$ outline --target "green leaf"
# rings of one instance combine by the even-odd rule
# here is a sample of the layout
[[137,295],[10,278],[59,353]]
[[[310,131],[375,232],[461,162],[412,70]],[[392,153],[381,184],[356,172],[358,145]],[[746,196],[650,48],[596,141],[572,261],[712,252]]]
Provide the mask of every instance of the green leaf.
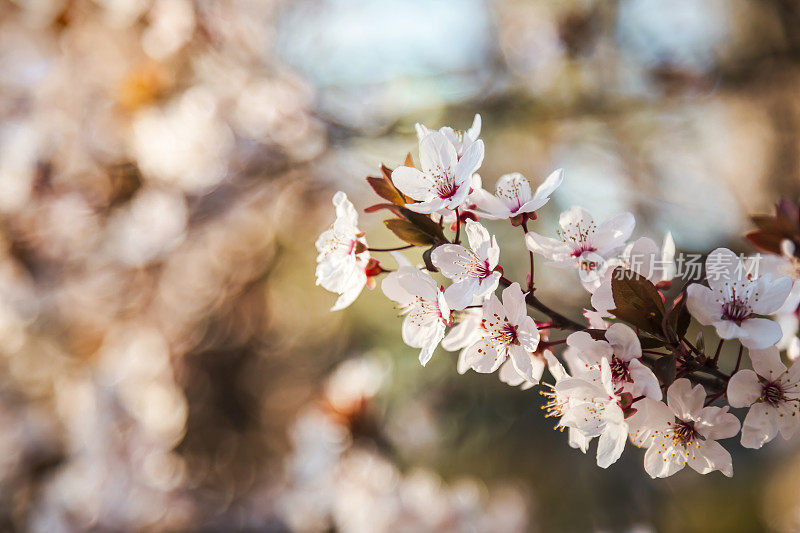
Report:
[[617,267],[614,271],[612,277],[612,292],[617,308],[610,311],[618,318],[658,337],[663,335],[662,323],[665,311],[661,295],[653,284],[642,276],[623,267]]
[[386,227],[402,240],[410,244],[424,246],[434,244],[434,238],[430,235],[421,230],[409,221],[404,219],[396,218],[384,220]]

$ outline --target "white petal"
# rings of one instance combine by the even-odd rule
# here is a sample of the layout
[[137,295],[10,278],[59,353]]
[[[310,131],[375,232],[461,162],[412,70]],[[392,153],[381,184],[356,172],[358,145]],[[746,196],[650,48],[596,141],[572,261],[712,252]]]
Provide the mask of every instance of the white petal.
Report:
[[518,324],[517,334],[519,343],[526,351],[535,352],[538,347],[540,339],[540,334],[535,322],[530,316],[525,316]]
[[658,379],[650,368],[641,363],[639,359],[632,359],[629,364],[629,370],[634,381],[632,388],[636,391],[636,396],[641,395],[657,400],[661,400],[663,395],[661,389]]
[[416,200],[427,200],[431,198],[431,182],[422,172],[415,168],[404,166],[399,166],[392,171],[392,180],[394,184],[403,194]]
[[513,283],[502,291],[503,307],[506,315],[512,324],[517,325],[527,316],[527,307],[524,295],[518,283]]
[[534,197],[537,198],[549,198],[556,189],[562,184],[564,177],[564,173],[563,169],[558,169],[549,175],[537,188]]
[[502,201],[513,214],[519,213],[521,206],[525,204],[533,198],[529,181],[521,173],[515,172],[514,173],[506,174],[500,177],[497,182],[495,195]]
[[570,208],[562,212],[559,217],[559,226],[563,229],[580,226],[583,228],[590,228],[594,223],[592,215],[585,209],[579,206],[571,206]]
[[486,259],[491,242],[490,235],[486,228],[479,223],[472,220],[467,220],[465,230],[471,248],[481,259]]
[[525,350],[519,346],[513,346],[509,348],[509,357],[511,360],[516,371],[527,381],[534,381],[533,370],[530,354]]
[[336,311],[344,309],[353,303],[358,297],[366,284],[366,274],[361,270],[361,276],[354,279],[354,283],[341,294],[330,311]]
[[586,453],[590,444],[592,439],[579,430],[575,428],[568,428],[568,440],[569,446],[576,449],[580,449],[584,453]]
[[728,411],[728,406],[723,407],[712,406],[704,407],[695,417],[695,427],[699,433],[707,439],[717,440],[729,438],[734,436],[739,432],[741,425],[737,417]]
[[625,242],[631,235],[635,226],[635,217],[630,213],[626,212],[617,215],[606,221],[599,226],[592,242],[597,249],[597,253],[604,256],[623,246]]
[[782,363],[779,350],[775,346],[764,349],[758,350],[757,349],[749,350],[749,355],[754,369],[757,374],[765,378],[769,381],[773,381],[787,371],[787,367]]
[[457,182],[463,180],[469,185],[471,177],[480,167],[483,161],[484,155],[484,144],[482,140],[477,140],[467,148],[455,166],[455,177]]
[[611,310],[616,308],[616,305],[613,299],[613,293],[611,281],[612,280],[608,279],[603,281],[591,296],[591,303],[593,308],[597,311],[604,314],[609,312]]
[[479,334],[479,327],[480,319],[474,319],[471,315],[460,321],[450,328],[442,342],[442,346],[445,350],[452,351],[458,350],[472,344]]
[[692,316],[696,319],[703,325],[709,325],[721,319],[721,307],[717,300],[714,292],[709,288],[699,284],[695,283],[688,286],[687,291],[687,308]]
[[668,477],[679,471],[684,467],[685,455],[681,447],[668,445],[664,448],[660,447],[660,443],[653,443],[645,453],[644,462],[645,471],[653,478],[663,478]]
[[544,353],[545,361],[546,359],[548,369],[555,380],[559,381],[569,376],[563,366],[553,354],[551,351],[547,350]]
[[732,459],[728,451],[723,448],[718,442],[712,440],[710,441],[700,441],[696,448],[688,450],[688,465],[701,474],[705,474],[718,470],[727,477],[731,477],[733,473]]
[[570,256],[571,248],[566,244],[563,241],[543,236],[533,231],[526,233],[525,240],[527,248],[531,251],[542,255],[551,260],[558,260],[566,256]]
[[438,212],[446,206],[447,202],[437,196],[425,201],[417,203],[410,203],[405,205],[406,208],[412,211],[423,214],[430,214]]
[[775,313],[784,303],[787,299],[792,289],[793,284],[791,278],[785,276],[773,281],[769,278],[759,278],[758,285],[762,289],[757,299],[751,298],[750,302],[753,312],[758,314],[767,315]]
[[509,357],[501,366],[498,375],[499,379],[503,382],[511,386],[518,386],[525,382],[525,377],[519,373],[517,371]]
[[470,278],[459,282],[454,283],[445,290],[444,295],[449,307],[455,310],[463,310],[472,303],[473,299],[479,288],[479,282],[475,279]]
[[741,337],[741,341],[744,346],[753,349],[761,349],[773,346],[781,339],[782,331],[779,324],[772,320],[764,318],[750,318],[743,321],[740,326],[746,336]]
[[476,371],[482,373],[490,373],[496,371],[506,359],[505,355],[499,355],[493,344],[487,339],[481,339],[466,349],[465,354],[465,360],[470,367]]
[[494,219],[499,218],[501,219],[510,217],[511,213],[507,205],[501,200],[487,191],[480,189],[473,192],[472,199],[484,218]]
[[606,468],[618,460],[624,449],[628,436],[628,425],[623,423],[621,424],[608,424],[598,440],[597,453],[597,465],[602,468]]
[[471,126],[467,131],[466,134],[470,139],[474,140],[478,138],[480,134],[481,128],[481,118],[480,114],[475,114],[473,122]]
[[615,355],[624,361],[629,361],[632,359],[641,357],[642,353],[640,340],[634,331],[627,325],[620,323],[615,323],[610,326],[604,335],[612,347]]
[[759,449],[767,442],[771,441],[778,434],[778,413],[776,409],[763,403],[756,403],[750,409],[746,415],[742,429],[741,443],[743,447],[754,449]]
[[798,429],[798,425],[800,422],[800,416],[798,416],[798,407],[796,402],[786,402],[778,408],[778,424],[781,435],[787,440],[792,438]]
[[727,284],[733,281],[741,281],[744,273],[744,268],[739,257],[730,250],[726,248],[717,248],[709,254],[706,260],[706,268],[707,278],[710,288],[725,295]]
[[[452,144],[445,135],[437,131],[432,131],[420,141],[419,147],[421,167],[426,173],[430,171],[440,172],[442,170],[448,170],[452,172],[456,165],[457,157],[456,151]],[[394,181],[394,170],[392,177]]]
[[701,410],[702,410],[706,395],[702,385],[698,385],[693,388],[690,381],[684,378],[681,378],[674,381],[670,386],[667,392],[667,402],[669,406],[675,413],[677,417],[685,420],[690,419],[694,420]]
[[400,267],[397,271],[389,273],[384,279],[381,284],[381,290],[387,298],[398,303],[402,306],[406,306],[414,301],[414,296],[401,285],[400,280],[401,275],[409,269],[413,269],[413,267]]
[[459,279],[465,277],[468,272],[465,264],[474,259],[473,253],[460,245],[450,244],[444,244],[435,248],[431,254],[431,261],[441,272],[447,278],[453,280]]
[[749,406],[760,398],[762,390],[758,377],[754,371],[745,369],[738,372],[731,377],[727,387],[727,396],[729,404],[735,408],[740,408]]

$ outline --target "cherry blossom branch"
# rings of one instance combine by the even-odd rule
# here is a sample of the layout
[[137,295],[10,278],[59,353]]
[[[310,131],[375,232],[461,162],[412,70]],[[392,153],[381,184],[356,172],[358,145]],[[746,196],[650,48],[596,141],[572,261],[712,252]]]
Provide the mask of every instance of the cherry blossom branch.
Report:
[[408,244],[408,245],[397,247],[384,248],[380,248],[368,247],[367,250],[371,252],[385,252],[400,251],[410,249],[415,247],[416,245],[412,244]]
[[[531,291],[526,295],[525,300],[527,305],[547,315],[554,323],[550,327],[578,331],[587,329],[586,327],[571,319],[555,311],[536,298]],[[500,278],[500,285],[507,287],[513,283],[504,276]]]

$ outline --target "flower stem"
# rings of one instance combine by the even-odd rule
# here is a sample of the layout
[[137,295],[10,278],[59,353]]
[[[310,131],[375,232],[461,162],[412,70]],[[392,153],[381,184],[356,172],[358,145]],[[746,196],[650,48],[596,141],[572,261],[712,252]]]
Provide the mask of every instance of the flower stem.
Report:
[[720,339],[720,340],[717,347],[713,360],[714,367],[717,368],[718,365],[717,365],[721,351],[722,346],[724,342],[724,339]]
[[460,228],[461,224],[459,216],[459,211],[457,207],[455,210],[456,225],[456,229],[454,241],[455,244],[460,244]]
[[[535,289],[534,284],[534,256],[533,251],[529,250],[530,273],[528,281],[528,289],[532,294]],[[521,226],[525,235],[528,233],[527,222],[527,214],[524,214]]]
[[739,369],[741,362],[743,351],[744,346],[740,345],[739,349],[738,354],[736,365],[731,375],[735,374]]
[[367,250],[371,252],[386,252],[399,251],[409,249],[416,246],[413,244],[409,244],[404,246],[391,248],[376,248],[368,247]]

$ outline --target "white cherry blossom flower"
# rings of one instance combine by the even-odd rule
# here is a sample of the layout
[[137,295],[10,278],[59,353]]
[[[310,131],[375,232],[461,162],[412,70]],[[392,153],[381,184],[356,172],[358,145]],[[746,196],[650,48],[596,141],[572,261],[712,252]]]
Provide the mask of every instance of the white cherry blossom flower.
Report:
[[366,248],[366,241],[357,226],[358,222],[357,212],[344,192],[339,191],[334,196],[332,201],[336,211],[336,219],[331,228],[320,235],[316,242],[318,252],[316,274],[316,284],[330,291],[340,295],[331,311],[342,310],[351,304],[358,296],[368,281],[367,269],[370,263],[370,255]]
[[481,330],[480,325],[482,320],[483,312],[481,308],[468,308],[454,313],[454,325],[450,328],[442,341],[441,345],[445,350],[454,351],[460,350],[457,365],[457,372],[462,375],[470,368],[465,356],[467,348],[476,342],[481,337]]
[[640,361],[642,354],[640,341],[634,331],[625,324],[615,323],[605,333],[606,340],[596,340],[586,332],[577,332],[570,334],[567,338],[568,349],[584,367],[586,372],[599,370],[602,360],[608,360],[611,371],[611,383],[618,394],[624,392],[630,393],[634,397],[644,396],[659,400],[663,397],[658,380],[654,373]]
[[419,202],[405,205],[408,209],[421,213],[429,214],[445,209],[453,210],[462,204],[470,193],[472,176],[483,162],[484,150],[483,141],[478,140],[465,149],[463,155],[459,157],[452,143],[441,132],[431,132],[421,140],[419,144],[421,171],[413,167],[399,166],[393,170],[392,177],[394,184],[401,192]]
[[754,370],[741,370],[732,376],[728,384],[727,393],[728,401],[732,407],[750,407],[743,424],[741,442],[744,447],[757,449],[776,437],[779,431],[786,440],[790,439],[797,430],[800,419],[798,415],[798,406],[800,402],[800,365],[793,365],[789,370],[781,361],[778,347],[771,347],[766,349],[749,351]]
[[664,242],[660,248],[653,240],[646,237],[641,237],[628,246],[619,259],[608,261],[601,281],[596,290],[592,293],[591,301],[593,309],[600,314],[595,317],[601,319],[612,316],[609,311],[617,307],[613,299],[612,282],[615,268],[621,266],[644,277],[658,287],[668,288],[676,272],[676,266],[674,261],[675,244],[669,231],[665,237]]
[[483,305],[483,317],[481,323],[481,337],[466,350],[465,358],[470,367],[478,372],[485,373],[495,372],[509,357],[518,374],[528,381],[535,381],[530,353],[536,351],[540,338],[538,329],[533,319],[528,315],[524,295],[518,283],[514,283],[502,292],[502,303],[493,293]]
[[498,264],[500,249],[494,236],[490,236],[487,230],[480,224],[469,219],[466,224],[466,234],[470,245],[470,249],[454,244],[444,244],[434,249],[431,255],[432,262],[442,273],[446,277],[454,282],[445,291],[448,301],[454,309],[463,309],[472,303],[475,298],[483,299],[490,294],[494,292],[498,285],[501,274],[493,270]]
[[[464,374],[470,367],[466,358],[467,348],[480,339],[482,330],[480,326],[483,314],[481,308],[468,308],[462,311],[455,311],[455,325],[449,329],[441,344],[443,348],[449,351],[461,350],[458,359],[457,368],[458,374]],[[545,361],[548,354],[552,355],[551,351],[547,349],[542,350],[541,343],[535,352],[529,353],[534,381],[529,381],[519,374],[514,367],[513,361],[509,358],[502,364],[498,372],[498,376],[501,381],[513,387],[519,386],[521,390],[527,390],[531,388],[540,380],[546,365]],[[546,332],[540,332],[541,340],[546,340]]]
[[567,427],[568,431],[568,442],[571,447],[581,450],[584,455],[587,451],[592,439],[587,437],[579,430],[573,427],[566,426],[561,424],[561,419],[569,410],[571,406],[575,401],[570,399],[564,392],[559,392],[556,388],[559,382],[570,377],[558,359],[549,350],[544,353],[548,370],[555,380],[554,384],[546,383],[542,383],[545,388],[539,392],[548,400],[541,408],[545,411],[545,418],[558,417],[559,421],[554,429],[562,430]]
[[632,432],[632,440],[635,445],[647,448],[644,459],[645,470],[652,478],[664,478],[672,475],[688,465],[702,475],[718,470],[730,478],[733,473],[731,456],[716,440],[734,437],[739,432],[740,424],[736,416],[728,412],[728,407],[704,406],[706,394],[701,384],[693,387],[688,379],[681,378],[674,381],[667,391],[667,404],[648,398],[643,399],[636,403],[637,411],[631,418],[631,424],[638,428]]
[[599,285],[605,261],[610,258],[625,245],[633,230],[635,223],[633,215],[627,212],[617,215],[597,226],[590,213],[581,207],[575,206],[561,213],[559,219],[560,239],[546,237],[531,231],[526,234],[526,244],[529,250],[542,255],[554,266],[561,268],[575,268],[580,270],[582,284],[589,292],[593,292]]
[[559,425],[577,430],[587,442],[598,436],[597,463],[601,468],[606,468],[615,462],[621,455],[628,437],[629,427],[620,403],[622,399],[619,395],[613,380],[609,359],[605,358],[600,361],[599,380],[589,378],[589,373],[559,379],[554,388],[555,397],[560,401],[561,418]]
[[[479,139],[481,128],[481,115],[475,114],[472,126],[466,131],[455,130],[448,126],[440,128],[438,132],[444,135],[453,146],[459,158],[463,156],[467,149]],[[420,141],[428,135],[437,130],[432,130],[417,122],[415,126],[417,136]]]
[[703,325],[713,325],[718,335],[723,339],[738,338],[744,346],[754,349],[762,349],[774,345],[781,339],[782,333],[780,326],[774,321],[762,316],[774,314],[784,303],[792,287],[792,280],[787,275],[776,280],[770,275],[755,277],[750,274],[745,266],[733,252],[724,248],[717,248],[706,259],[707,278],[710,288],[694,283],[687,288],[687,307],[691,314]]
[[475,192],[475,202],[479,210],[480,215],[489,219],[505,219],[526,213],[533,213],[547,204],[552,194],[562,183],[564,174],[562,169],[558,169],[545,179],[533,193],[529,180],[519,173],[512,173],[501,176],[496,185],[495,195],[493,195],[482,189]]
[[445,334],[446,326],[451,323],[450,308],[446,301],[444,293],[429,273],[409,266],[401,266],[398,270],[387,275],[380,287],[388,298],[401,305],[401,314],[406,314],[402,328],[402,339],[408,346],[421,349],[419,359],[422,365],[426,365]]
[[781,255],[765,254],[760,256],[759,271],[761,275],[771,275],[775,278],[789,276],[793,281],[792,290],[784,303],[775,313],[775,317],[782,330],[782,339],[776,344],[780,350],[790,350],[794,354],[793,344],[797,344],[797,337],[800,326],[798,311],[800,306],[800,261],[796,256],[796,247],[792,241],[786,239],[781,242]]

